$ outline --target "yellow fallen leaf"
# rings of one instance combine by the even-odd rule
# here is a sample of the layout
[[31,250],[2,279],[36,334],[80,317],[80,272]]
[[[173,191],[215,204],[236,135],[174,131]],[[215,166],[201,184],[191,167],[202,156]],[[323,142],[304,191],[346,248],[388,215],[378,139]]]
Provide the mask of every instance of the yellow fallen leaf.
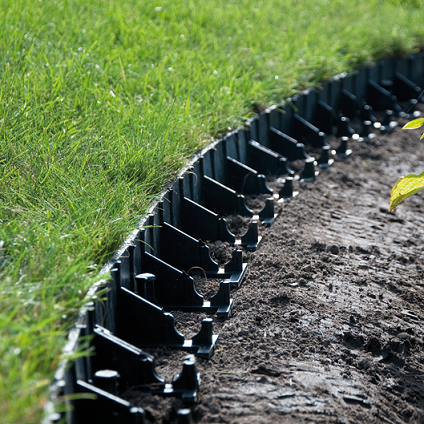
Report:
[[424,118],[420,118],[411,121],[404,125],[402,129],[413,129],[420,128],[423,124],[424,126]]
[[418,175],[411,174],[399,179],[395,184],[392,189],[390,199],[390,206],[389,211],[393,210],[404,200],[414,194],[424,190],[424,172]]

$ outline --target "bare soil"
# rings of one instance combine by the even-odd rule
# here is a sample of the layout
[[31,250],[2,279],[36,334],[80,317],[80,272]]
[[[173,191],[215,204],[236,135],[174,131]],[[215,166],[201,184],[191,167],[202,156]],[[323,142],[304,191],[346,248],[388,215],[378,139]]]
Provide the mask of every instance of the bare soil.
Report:
[[[214,320],[214,332],[219,333],[218,348],[211,360],[196,360],[202,379],[199,404],[192,406],[193,422],[199,423],[424,423],[424,313],[423,309],[424,287],[424,216],[423,195],[419,194],[407,200],[392,213],[388,213],[390,190],[399,176],[424,171],[424,144],[418,140],[421,133],[397,129],[390,135],[378,135],[369,143],[350,141],[349,147],[354,152],[345,161],[337,159],[330,168],[321,171],[315,183],[297,183],[298,196],[282,204],[280,215],[271,227],[262,229],[263,240],[258,251],[244,254],[249,264],[249,273],[242,287],[233,292],[234,308],[231,317],[224,321]],[[176,410],[184,406],[180,400],[147,395],[133,391],[125,397],[145,409],[149,423],[176,423]],[[169,380],[180,371],[184,353],[161,349],[148,351],[156,356],[157,372]],[[202,314],[175,313],[178,328],[187,338],[199,331]],[[335,147],[341,142],[331,139]]]

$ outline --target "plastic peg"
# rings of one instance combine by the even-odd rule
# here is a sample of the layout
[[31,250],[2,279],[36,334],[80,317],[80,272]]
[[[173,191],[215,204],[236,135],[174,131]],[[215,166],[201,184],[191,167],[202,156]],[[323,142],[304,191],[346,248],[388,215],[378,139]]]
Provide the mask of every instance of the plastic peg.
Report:
[[390,125],[391,122],[393,117],[394,117],[394,112],[391,110],[386,110],[385,113],[384,117],[382,121],[382,125],[385,126]]
[[129,411],[131,419],[131,424],[147,424],[147,423],[144,410],[140,409],[142,408],[135,407],[131,407]]
[[191,414],[191,410],[187,408],[185,408],[177,411],[177,424],[191,424],[193,423]]
[[293,196],[293,182],[294,178],[292,177],[286,177],[285,180],[284,185],[279,191],[279,195],[280,199],[285,199],[292,198]]
[[409,99],[407,103],[408,103],[408,105],[405,112],[400,112],[400,116],[406,119],[412,120],[418,118],[421,114],[421,112],[417,110],[418,103],[419,103],[418,99]]
[[322,168],[327,168],[335,161],[330,157],[331,153],[331,146],[327,145],[329,146],[324,146],[322,149],[321,154],[317,161],[319,167]]
[[398,124],[397,122],[392,119],[395,117],[395,112],[392,110],[386,110],[381,124],[380,131],[381,133],[388,134],[386,133],[391,133]]
[[198,398],[198,393],[200,382],[200,375],[197,371],[194,355],[187,355],[183,363],[183,368],[180,374],[174,376],[172,380],[174,390],[178,390],[182,391],[182,399],[188,402],[196,402]]
[[154,385],[159,388],[165,387],[165,380],[156,373],[155,368],[154,360],[152,357],[145,355],[140,355],[139,360],[139,371],[138,375],[140,383],[144,385]]
[[135,293],[139,294],[139,295],[147,300],[152,303],[158,305],[158,301],[156,300],[155,293],[155,280],[156,278],[154,274],[148,273],[143,273],[135,276]]
[[199,345],[209,345],[213,344],[213,320],[210,318],[206,318],[202,320],[201,329],[196,335],[192,337],[192,340],[194,344]]
[[371,133],[370,130],[371,130],[373,126],[371,121],[363,121],[362,128],[361,132],[360,132],[358,141],[368,142],[372,140],[375,136],[375,134]]
[[360,110],[360,117],[361,121],[370,121],[373,123],[377,122],[377,118],[375,117],[373,113],[373,109],[370,105],[364,104]]
[[230,261],[225,264],[225,272],[229,273],[236,272],[234,273],[241,272],[243,269],[243,255],[242,250],[236,249],[235,248],[232,252],[232,257]]
[[94,302],[90,302],[87,304],[86,315],[86,327],[85,331],[87,336],[92,334],[94,329],[95,323],[95,307]]
[[313,182],[315,181],[319,171],[315,171],[315,159],[311,157],[311,158],[305,160],[305,165],[301,173],[300,178],[301,176],[301,181],[308,182]]
[[337,126],[337,130],[336,137],[352,137],[352,136],[355,132],[350,126],[350,122],[349,118],[342,116],[338,121]]
[[347,147],[348,145],[349,137],[343,137],[342,136],[341,143],[337,149],[336,148],[336,153],[339,158],[344,159],[348,157],[352,152],[350,149],[349,151]]
[[246,249],[247,250],[252,251],[257,249],[258,244],[260,240],[259,238],[258,227],[258,221],[256,220],[252,220],[249,225],[247,232],[241,237],[241,246],[245,247]]
[[117,393],[118,380],[120,376],[117,371],[113,370],[109,370],[101,370],[97,371],[94,375],[94,385],[103,390],[114,395],[118,394]]
[[266,225],[270,225],[274,220],[275,219],[274,208],[274,197],[270,197],[266,199],[266,203],[264,208],[259,212],[259,217],[262,223]]

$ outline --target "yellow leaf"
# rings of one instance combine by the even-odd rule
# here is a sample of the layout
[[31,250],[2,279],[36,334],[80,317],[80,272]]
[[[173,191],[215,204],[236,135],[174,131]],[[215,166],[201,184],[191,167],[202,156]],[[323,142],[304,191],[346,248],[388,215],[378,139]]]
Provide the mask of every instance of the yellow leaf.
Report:
[[424,123],[424,118],[420,118],[409,122],[405,125],[404,125],[402,129],[415,129],[421,127]]
[[414,194],[424,190],[424,172],[418,175],[410,174],[398,180],[393,187],[391,192],[390,201],[390,206],[389,211],[393,210],[404,200]]

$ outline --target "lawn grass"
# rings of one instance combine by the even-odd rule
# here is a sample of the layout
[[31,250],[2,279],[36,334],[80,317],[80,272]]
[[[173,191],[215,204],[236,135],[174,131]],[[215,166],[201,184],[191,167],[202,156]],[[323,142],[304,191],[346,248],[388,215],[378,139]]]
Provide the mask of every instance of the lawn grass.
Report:
[[269,105],[335,74],[381,58],[415,51],[424,44],[424,10],[418,1],[333,0],[203,1],[79,0],[69,1],[3,0],[0,6],[0,356],[0,423],[30,423],[39,421],[47,397],[48,387],[76,313],[88,288],[95,280],[99,270],[144,213],[154,197],[193,154],[211,138],[243,122],[257,105]]

